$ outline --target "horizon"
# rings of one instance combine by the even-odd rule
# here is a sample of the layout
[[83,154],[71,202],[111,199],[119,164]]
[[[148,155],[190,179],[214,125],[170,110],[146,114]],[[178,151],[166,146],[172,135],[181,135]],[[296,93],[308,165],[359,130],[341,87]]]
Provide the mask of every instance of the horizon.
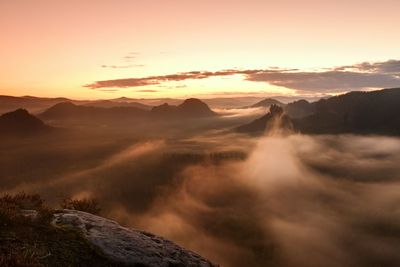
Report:
[[[111,98],[75,98],[58,95],[53,97],[46,96],[30,95],[10,95],[0,94],[0,97],[30,98],[47,99],[54,99],[63,98],[68,100],[77,101],[111,101],[118,102],[118,100],[124,99],[141,101],[154,100],[186,100],[192,98],[202,100],[230,99],[241,99],[245,98],[256,99],[256,101],[262,99],[275,99],[280,101],[284,103],[290,103],[299,100],[306,100],[310,102],[315,102],[319,100],[324,98],[326,99],[332,97],[343,95],[354,92],[367,92],[396,89],[399,89],[400,87],[393,87],[391,88],[377,88],[369,90],[354,90],[338,93],[327,95],[319,96],[289,95],[276,95],[260,94],[238,95],[234,96],[224,95],[217,96],[213,95],[204,97],[202,97],[203,95],[192,96],[182,97],[143,97],[139,98],[131,97],[124,96],[124,95]],[[287,99],[285,101],[281,99]]]

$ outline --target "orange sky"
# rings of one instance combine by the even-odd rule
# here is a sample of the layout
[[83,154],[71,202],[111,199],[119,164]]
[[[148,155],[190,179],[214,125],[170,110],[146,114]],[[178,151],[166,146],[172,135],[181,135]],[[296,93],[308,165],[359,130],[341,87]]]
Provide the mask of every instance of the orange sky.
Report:
[[[299,94],[299,90],[267,82],[251,81],[242,75],[216,76],[205,79],[188,79],[181,81],[170,81],[137,87],[91,89],[83,86],[97,81],[167,75],[195,71],[218,71],[230,69],[248,70],[267,69],[274,66],[312,71],[364,62],[383,62],[400,56],[400,0],[334,0],[282,0],[278,1],[258,0],[110,0],[5,0],[0,2],[0,28],[2,37],[0,44],[0,94],[16,95],[61,96],[80,98],[112,98],[121,96],[136,97],[184,97],[196,95],[206,96],[228,94]],[[322,91],[315,90],[309,93],[322,93]],[[325,89],[323,93],[331,93]]]

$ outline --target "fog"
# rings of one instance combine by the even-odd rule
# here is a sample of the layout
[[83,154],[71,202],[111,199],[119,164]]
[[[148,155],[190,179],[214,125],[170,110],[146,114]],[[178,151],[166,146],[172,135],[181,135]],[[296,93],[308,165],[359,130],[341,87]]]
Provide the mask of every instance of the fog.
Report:
[[250,108],[233,108],[229,109],[223,108],[214,108],[213,111],[228,118],[232,118],[245,117],[249,118],[256,117],[256,118],[261,116],[265,114],[269,109],[270,108],[256,107],[252,108],[248,107]]
[[400,143],[398,139],[382,137],[330,136],[316,137],[293,135],[288,137],[272,136],[262,138],[245,161],[227,163],[216,166],[212,164],[198,164],[185,168],[179,175],[182,182],[160,197],[145,214],[132,217],[127,213],[120,210],[111,214],[120,219],[125,219],[128,223],[169,237],[227,266],[265,266],[271,265],[287,266],[398,266],[400,259],[398,252],[400,241],[400,213],[399,168]]
[[[127,226],[146,230],[166,237],[224,266],[284,266],[289,267],[338,266],[399,266],[400,258],[400,139],[392,137],[341,135],[308,136],[295,134],[283,135],[276,132],[272,135],[255,138],[229,133],[210,131],[202,134],[176,138],[154,138],[146,140],[119,137],[112,141],[105,136],[83,136],[62,140],[38,140],[35,144],[28,140],[12,152],[2,149],[0,160],[2,166],[7,166],[2,173],[2,193],[23,191],[41,194],[53,207],[65,197],[92,197],[99,200],[105,217],[114,219]],[[13,145],[3,143],[2,148]],[[37,164],[32,163],[32,158],[36,159]]]

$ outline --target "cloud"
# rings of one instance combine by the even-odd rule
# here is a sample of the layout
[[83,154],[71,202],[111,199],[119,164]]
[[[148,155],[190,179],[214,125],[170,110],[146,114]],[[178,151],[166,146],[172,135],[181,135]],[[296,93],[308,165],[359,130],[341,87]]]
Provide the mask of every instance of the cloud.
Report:
[[[65,142],[45,143],[57,147],[68,158],[76,159],[72,161],[61,160],[46,148],[46,153],[30,152],[36,160],[45,161],[39,154],[52,157],[47,164],[61,162],[64,170],[43,174],[29,165],[26,171],[28,177],[20,173],[18,153],[10,157],[8,151],[3,160],[9,168],[15,165],[17,174],[22,176],[17,187],[15,175],[7,175],[0,181],[4,191],[23,190],[43,194],[50,203],[56,203],[65,196],[98,198],[103,209],[104,215],[128,226],[162,235],[224,266],[348,267],[369,266],[399,266],[400,177],[400,143],[398,138],[386,137],[342,135],[338,136],[309,136],[299,135],[263,137],[259,139],[252,139],[238,135],[215,134],[187,139],[157,140],[132,144],[127,140],[114,150],[105,149],[103,136],[94,143],[101,141],[102,145],[97,150],[83,138],[72,138],[74,145]],[[248,150],[248,156],[240,160],[226,160],[213,162],[209,156],[201,159],[199,152]],[[81,158],[88,151],[93,155]],[[105,154],[98,159],[99,152]]]
[[127,62],[131,62],[135,60],[140,54],[141,53],[135,52],[131,52],[127,54],[128,55],[122,57],[123,60]]
[[106,68],[119,69],[129,68],[138,67],[143,67],[146,65],[142,64],[131,64],[127,65],[101,65],[102,68]]
[[368,62],[365,62],[351,66],[344,66],[336,68],[334,69],[337,70],[346,70],[361,71],[365,71],[379,73],[395,73],[399,74],[400,72],[400,60],[387,60],[389,61],[372,63]]
[[103,89],[99,89],[99,91],[106,92],[116,92],[119,90],[117,89],[113,89],[101,88]]
[[353,65],[343,66],[337,67],[320,72],[264,72],[248,75],[247,80],[251,81],[266,82],[278,86],[280,86],[304,92],[311,91],[324,92],[341,92],[351,90],[359,90],[371,88],[396,87],[400,85],[400,60],[389,60],[384,62],[374,62],[376,63],[365,62]]
[[119,69],[126,68],[130,68],[133,66],[131,65],[101,65],[102,68],[108,68]]
[[194,71],[158,76],[151,76],[139,78],[134,78],[107,80],[98,81],[84,86],[93,89],[108,87],[120,88],[141,86],[156,85],[172,81],[177,81],[206,79],[212,77],[216,77],[236,75],[244,75],[247,81],[260,82],[264,82],[273,85],[283,87],[297,91],[299,93],[315,92],[322,93],[327,93],[342,92],[352,90],[361,90],[375,88],[395,87],[400,85],[400,60],[390,60],[383,62],[374,62],[376,63],[365,62],[357,64],[326,69],[319,71],[301,71],[297,69],[283,69],[275,67],[264,69],[243,70],[231,69],[212,72],[210,71]]
[[380,73],[359,72],[345,71],[336,71],[314,72],[277,72],[273,73],[269,72],[256,73],[248,76],[246,80],[260,82],[266,82],[270,84],[296,90],[297,91],[306,92],[310,91],[323,93],[328,92],[341,92],[351,90],[359,90],[371,88],[395,87],[400,85],[400,78],[392,74]]
[[392,211],[398,208],[399,191],[398,173],[399,146],[397,138],[344,136],[325,136],[317,137],[294,135],[289,137],[273,136],[260,139],[246,160],[239,162],[227,162],[217,165],[203,163],[187,167],[177,176],[181,184],[174,183],[169,192],[157,200],[147,212],[140,216],[124,215],[135,225],[171,238],[225,266],[284,266],[293,267],[344,266],[348,267],[367,266],[372,262],[399,263],[397,235],[394,230],[400,214]]
[[133,78],[121,79],[109,80],[97,81],[91,84],[88,84],[84,86],[93,89],[108,87],[117,87],[121,88],[141,86],[151,85],[155,85],[160,84],[164,82],[177,81],[182,81],[190,79],[204,79],[212,77],[221,76],[228,76],[238,74],[246,74],[246,75],[259,72],[256,70],[223,70],[221,71],[212,72],[208,71],[193,71],[174,74],[168,75],[156,76],[152,76],[140,78]]
[[146,89],[142,89],[144,90],[138,90],[135,92],[140,92],[149,93],[158,92],[158,90]]
[[136,58],[136,56],[135,56],[127,55],[129,56],[124,56],[123,59],[127,61],[130,61]]
[[140,54],[139,52],[129,52],[129,53],[121,58],[124,63],[125,61],[125,64],[123,65],[118,65],[110,64],[111,65],[104,64],[100,66],[103,68],[122,69],[127,68],[139,67],[143,67],[146,65],[142,64],[132,64],[134,61]]

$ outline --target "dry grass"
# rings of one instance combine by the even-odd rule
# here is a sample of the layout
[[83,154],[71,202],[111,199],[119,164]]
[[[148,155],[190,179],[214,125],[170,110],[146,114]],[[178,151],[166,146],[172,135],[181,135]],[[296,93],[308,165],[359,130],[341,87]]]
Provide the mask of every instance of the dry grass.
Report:
[[[5,226],[15,224],[36,223],[42,225],[49,224],[53,218],[54,210],[43,205],[44,202],[39,195],[35,194],[32,195],[24,193],[19,193],[15,195],[6,194],[0,197],[0,225]],[[33,210],[37,212],[37,216],[33,217],[25,216],[23,213],[24,210]]]
[[[97,266],[101,267],[118,266],[113,263],[102,255],[102,253],[94,249],[80,233],[75,231],[54,227],[50,223],[53,218],[55,210],[45,206],[43,201],[39,195],[31,195],[23,193],[13,195],[6,194],[0,197],[0,267],[32,267],[53,266],[62,267],[79,266],[86,267]],[[72,200],[64,201],[62,206],[66,208],[72,208],[90,212],[101,212],[96,200]],[[28,216],[23,213],[27,210],[33,210],[37,212],[37,216]]]
[[96,199],[86,199],[88,198],[82,199],[75,199],[67,198],[66,200],[65,198],[61,204],[62,209],[70,209],[82,211],[87,212],[93,214],[99,215],[101,211],[101,207],[100,209],[99,204]]

